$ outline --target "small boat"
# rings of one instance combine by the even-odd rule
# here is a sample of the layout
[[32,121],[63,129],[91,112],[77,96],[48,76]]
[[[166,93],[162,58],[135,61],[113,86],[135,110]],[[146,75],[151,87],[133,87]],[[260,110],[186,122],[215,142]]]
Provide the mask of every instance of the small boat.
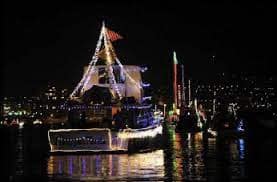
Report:
[[60,108],[68,112],[68,120],[65,124],[65,128],[59,129],[50,129],[48,132],[48,138],[50,146],[50,151],[54,153],[57,152],[67,153],[76,152],[126,152],[140,150],[145,150],[150,147],[160,143],[158,140],[162,133],[162,126],[163,118],[161,112],[155,112],[150,101],[151,97],[144,95],[145,91],[149,85],[142,82],[142,74],[147,68],[134,65],[122,65],[115,53],[112,42],[123,37],[118,34],[108,29],[103,23],[96,49],[91,61],[87,67],[85,67],[85,71],[81,80],[70,96],[68,101]]
[[223,109],[217,113],[213,119],[212,124],[217,134],[217,137],[221,138],[222,137],[241,137],[245,136],[246,132],[246,125],[245,120],[237,117],[236,110],[234,110],[234,108],[229,105],[227,110]]
[[197,103],[197,99],[195,99],[194,102],[194,104],[188,107],[185,107],[179,120],[177,123],[176,130],[178,131],[195,132],[206,131],[207,129],[207,119],[206,114],[201,103],[199,106]]

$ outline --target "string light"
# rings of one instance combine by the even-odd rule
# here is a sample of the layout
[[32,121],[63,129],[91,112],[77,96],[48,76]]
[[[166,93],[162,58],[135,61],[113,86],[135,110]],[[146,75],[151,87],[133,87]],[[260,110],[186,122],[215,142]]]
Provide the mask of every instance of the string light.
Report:
[[154,127],[153,126],[143,129],[125,129],[121,132],[118,133],[118,137],[124,139],[128,139],[141,138],[154,137],[158,135],[158,134],[162,134],[162,127],[163,126],[159,125]]
[[[112,59],[110,51],[115,55],[112,45],[112,44],[108,38],[107,32],[105,26],[105,24],[103,23],[101,31],[94,54],[90,63],[86,71],[81,80],[70,95],[71,100],[72,99],[76,96],[78,91],[80,91],[80,95],[82,95],[86,90],[90,89],[93,85],[89,85],[88,83],[91,79],[92,74],[96,71],[95,66],[98,60],[98,54],[100,50],[102,42],[102,40],[104,40],[105,52],[107,56],[107,64],[109,72],[109,76],[111,88],[116,92],[121,100],[122,96],[119,88],[116,82],[115,77],[113,73]],[[141,85],[136,82],[128,73],[124,68],[117,57],[115,56],[116,61],[119,65],[121,69],[125,74],[138,89],[142,89]],[[147,70],[147,67],[144,67],[139,69],[141,70],[139,71],[143,72]],[[124,79],[122,73],[121,75],[121,79]],[[144,85],[147,86],[149,85]]]
[[109,77],[109,79],[111,79],[110,83],[112,88],[115,90],[120,99],[122,98],[122,96],[118,87],[117,88],[117,84],[113,73],[112,60],[111,55],[109,50],[109,46],[108,46],[109,44],[112,45],[110,41],[108,40],[107,35],[106,29],[104,29],[104,40],[105,50],[107,57],[108,64],[107,64],[109,72],[108,71]]
[[133,81],[133,85],[134,83],[136,87],[140,89],[142,89],[142,87],[132,78],[124,68],[119,59],[117,58],[116,57],[116,61],[118,64],[123,70],[125,74],[131,81],[132,83]]
[[[78,84],[73,91],[70,96],[71,100],[76,95],[77,91],[84,87],[85,84],[86,86],[89,79],[90,81],[90,76],[93,71],[94,71],[93,68],[95,65],[98,59],[98,53],[100,50],[101,46],[101,42],[103,38],[104,24],[103,24],[99,37],[95,51],[95,52],[90,63],[89,64],[88,69],[87,69],[85,74],[83,76],[81,80]],[[84,91],[83,89],[80,90]]]
[[145,100],[151,100],[153,98],[150,96],[146,96],[148,97],[144,97],[142,98],[143,102]]
[[141,67],[140,71],[143,72],[147,71],[149,69],[146,67]]
[[[48,139],[50,142],[50,146],[51,152],[71,152],[88,151],[92,151],[96,152],[105,150],[106,151],[113,151],[117,150],[126,151],[128,150],[128,140],[127,139],[152,138],[162,134],[162,125],[158,124],[159,125],[152,126],[142,129],[124,129],[120,131],[113,137],[109,128],[104,128],[82,129],[68,129],[48,130]],[[97,139],[91,138],[94,136],[77,136],[74,138],[63,138],[62,134],[66,132],[80,132],[82,131],[89,131],[93,132],[98,131],[102,131],[107,132],[108,136],[108,141],[101,139]],[[108,148],[99,149],[93,150],[86,148],[82,149],[76,148],[75,150],[73,146],[78,147],[77,145],[101,145],[103,144],[107,144]],[[57,138],[54,144],[54,139],[55,133],[61,134]],[[64,145],[70,145],[71,149],[63,149]],[[63,136],[67,136],[66,134]]]
[[149,87],[150,85],[150,83],[145,83],[141,82],[141,86],[144,87]]

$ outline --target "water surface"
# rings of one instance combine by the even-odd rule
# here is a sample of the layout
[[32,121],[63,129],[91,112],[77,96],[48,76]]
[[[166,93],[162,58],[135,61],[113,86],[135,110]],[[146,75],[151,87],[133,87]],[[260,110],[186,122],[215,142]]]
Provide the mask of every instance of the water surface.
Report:
[[271,179],[273,171],[273,162],[272,158],[273,138],[260,135],[252,138],[225,138],[223,139],[203,137],[202,132],[192,134],[184,133],[176,133],[172,127],[165,127],[161,148],[150,151],[130,154],[113,154],[69,155],[50,155],[47,140],[46,129],[27,129],[19,130],[11,129],[4,134],[9,140],[7,150],[8,157],[7,174],[10,181],[36,180],[45,181],[97,181],[102,180],[113,181],[140,180],[161,181],[251,181],[254,179]]

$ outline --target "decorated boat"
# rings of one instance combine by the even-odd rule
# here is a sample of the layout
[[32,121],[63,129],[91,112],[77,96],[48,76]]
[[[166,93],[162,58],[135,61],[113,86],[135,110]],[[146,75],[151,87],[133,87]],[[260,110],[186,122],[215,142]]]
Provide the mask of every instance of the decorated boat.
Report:
[[142,74],[147,68],[134,65],[123,65],[117,56],[112,43],[122,38],[121,35],[105,27],[103,23],[94,54],[89,64],[84,69],[84,73],[82,78],[71,94],[67,102],[62,105],[61,109],[67,113],[67,121],[63,128],[50,129],[48,132],[48,138],[51,152],[124,152],[140,150],[144,150],[157,144],[159,139],[162,134],[162,126],[163,118],[160,112],[156,112],[153,108],[151,102],[151,96],[146,96],[147,88],[151,85],[142,82]]

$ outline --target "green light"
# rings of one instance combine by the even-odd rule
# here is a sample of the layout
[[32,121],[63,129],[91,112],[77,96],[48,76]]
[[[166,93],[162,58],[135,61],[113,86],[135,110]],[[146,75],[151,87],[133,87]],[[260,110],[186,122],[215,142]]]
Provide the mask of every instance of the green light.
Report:
[[178,64],[177,55],[176,57],[176,52],[174,50],[173,54],[173,58],[174,64]]

